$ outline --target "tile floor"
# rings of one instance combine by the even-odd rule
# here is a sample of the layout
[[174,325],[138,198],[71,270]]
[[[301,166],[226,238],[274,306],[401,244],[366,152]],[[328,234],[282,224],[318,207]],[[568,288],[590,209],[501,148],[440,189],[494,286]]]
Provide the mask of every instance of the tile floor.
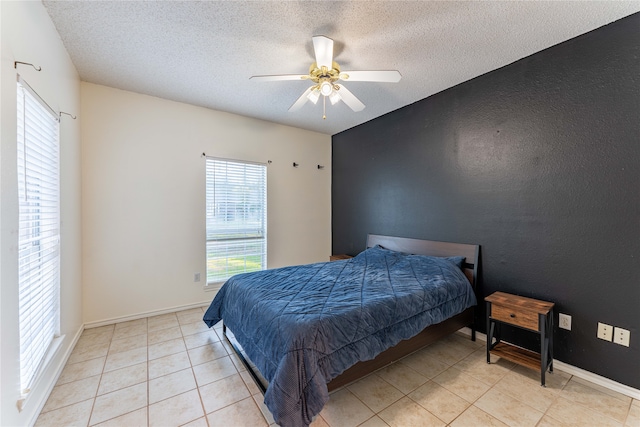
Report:
[[[85,330],[40,415],[35,426],[199,426],[268,426],[274,420],[262,403],[262,396],[248,374],[226,342],[222,341],[220,325],[210,331],[201,320],[204,309],[198,308],[179,312]],[[331,394],[330,400],[311,427],[444,426],[548,426],[613,426],[640,427],[640,402],[559,371],[547,376],[547,388],[540,387],[537,373],[501,360],[487,366],[483,343],[471,341],[463,335],[453,335],[434,344]]]

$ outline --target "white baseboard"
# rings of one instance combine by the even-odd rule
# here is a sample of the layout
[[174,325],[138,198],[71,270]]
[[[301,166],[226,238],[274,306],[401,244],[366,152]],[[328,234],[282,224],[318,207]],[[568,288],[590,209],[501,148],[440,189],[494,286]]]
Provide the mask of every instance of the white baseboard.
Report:
[[159,315],[195,308],[204,307],[210,305],[211,301],[207,301],[205,302],[195,303],[191,304],[176,306],[168,308],[140,313],[132,315],[116,317],[113,318],[90,322],[84,324],[84,329],[87,329],[124,322]]
[[[555,358],[553,361],[554,368],[601,386],[613,391],[617,392],[635,399],[640,400],[640,390],[634,388],[617,382],[607,378],[563,362]],[[476,331],[476,338],[481,341],[486,342],[487,338],[486,335]],[[458,330],[460,332],[470,336],[471,334],[471,329],[467,327]]]
[[37,409],[34,413],[33,418],[29,421],[28,425],[31,426],[35,425],[36,421],[48,399],[60,376],[66,365],[68,360],[80,337],[84,329],[84,325],[81,325],[74,336],[72,341],[65,351],[64,355],[54,369],[53,374],[48,381],[39,383],[37,387],[42,387],[46,389],[46,393],[43,394],[43,397],[39,403]]

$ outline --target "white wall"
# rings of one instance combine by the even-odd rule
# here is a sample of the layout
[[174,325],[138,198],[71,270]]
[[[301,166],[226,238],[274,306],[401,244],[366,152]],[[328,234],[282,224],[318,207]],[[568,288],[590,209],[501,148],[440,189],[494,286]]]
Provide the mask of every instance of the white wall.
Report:
[[[48,366],[38,386],[33,389],[22,413],[17,410],[16,403],[20,397],[19,376],[19,339],[18,322],[17,253],[18,227],[16,137],[16,71],[20,74],[53,109],[79,115],[80,103],[80,84],[78,75],[41,1],[4,2],[0,3],[0,40],[1,46],[0,83],[0,184],[1,188],[0,225],[0,426],[24,426],[33,422],[51,387],[82,325],[81,290],[81,192],[80,117],[75,121],[67,117],[63,118],[60,127],[61,159],[61,331],[65,338],[56,356]],[[14,61],[30,62],[43,67],[39,73],[31,67],[20,65],[14,70]]]
[[[96,322],[197,303],[211,302],[215,293],[202,290],[204,282],[193,283],[193,274],[198,271],[205,279],[205,160],[201,155],[266,163],[272,161],[268,168],[268,266],[272,267],[329,260],[331,248],[331,136],[83,82],[81,86],[82,140],[83,272],[83,302],[85,322]],[[325,169],[317,170],[317,164],[325,165]],[[293,161],[301,165],[293,169]]]

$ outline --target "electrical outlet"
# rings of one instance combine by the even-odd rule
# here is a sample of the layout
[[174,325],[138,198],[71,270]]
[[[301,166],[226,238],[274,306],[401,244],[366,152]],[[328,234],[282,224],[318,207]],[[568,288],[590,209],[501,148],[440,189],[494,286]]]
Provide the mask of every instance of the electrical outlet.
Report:
[[598,324],[597,337],[606,341],[612,341],[613,329],[612,325],[604,324],[599,322]]
[[613,337],[613,341],[617,344],[629,347],[630,337],[630,331],[622,328],[616,327],[614,329]]
[[199,282],[201,280],[200,277],[200,273],[194,273],[194,282]]
[[559,328],[565,329],[570,331],[571,329],[571,323],[572,319],[570,315],[559,313]]

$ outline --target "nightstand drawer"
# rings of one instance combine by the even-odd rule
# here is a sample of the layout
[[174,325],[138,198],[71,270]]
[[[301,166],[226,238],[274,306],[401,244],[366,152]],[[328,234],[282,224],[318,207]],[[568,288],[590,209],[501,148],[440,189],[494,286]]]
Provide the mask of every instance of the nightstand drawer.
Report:
[[539,320],[537,312],[526,311],[521,309],[516,310],[493,304],[491,308],[491,318],[506,323],[515,325],[535,331],[539,331]]

